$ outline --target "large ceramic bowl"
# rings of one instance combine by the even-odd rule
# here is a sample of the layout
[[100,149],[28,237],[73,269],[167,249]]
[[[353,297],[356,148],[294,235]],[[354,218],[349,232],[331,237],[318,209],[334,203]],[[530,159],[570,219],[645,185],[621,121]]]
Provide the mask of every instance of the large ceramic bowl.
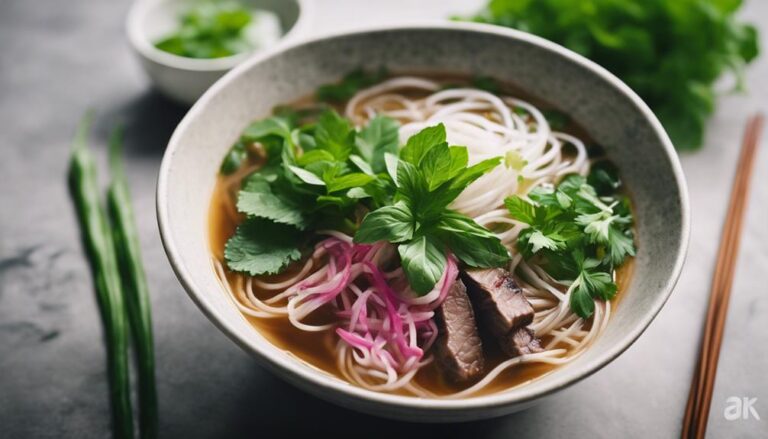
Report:
[[[628,348],[646,329],[670,295],[683,263],[689,232],[689,206],[683,175],[674,149],[660,123],[642,100],[612,74],[586,59],[551,42],[521,32],[483,25],[447,23],[378,29],[326,37],[254,57],[228,74],[208,90],[181,122],[170,140],[160,171],[157,199],[159,223],[164,246],[175,272],[192,299],[220,330],[257,359],[258,363],[306,391],[340,405],[381,416],[418,421],[458,421],[496,416],[521,409],[598,371]],[[533,96],[552,103],[572,116],[602,146],[620,169],[636,205],[638,251],[633,278],[604,333],[591,348],[573,362],[525,386],[490,395],[455,400],[427,399],[372,392],[330,376],[269,343],[246,321],[222,287],[213,271],[208,241],[208,209],[219,163],[227,150],[251,120],[267,116],[275,105],[290,102],[313,92],[318,85],[338,80],[347,72],[361,66],[375,69],[383,64],[393,71],[452,72],[489,75],[512,83]]]

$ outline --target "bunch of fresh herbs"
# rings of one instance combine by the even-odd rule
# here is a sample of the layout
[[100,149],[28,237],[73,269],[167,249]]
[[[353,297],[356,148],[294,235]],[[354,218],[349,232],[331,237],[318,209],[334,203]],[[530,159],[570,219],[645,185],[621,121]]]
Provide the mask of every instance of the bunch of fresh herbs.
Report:
[[621,78],[647,102],[662,122],[678,149],[696,149],[702,144],[706,121],[714,109],[715,99],[714,83],[726,70],[735,73],[740,88],[743,67],[758,55],[757,30],[752,26],[739,23],[734,16],[741,4],[740,0],[490,0],[486,8],[474,20],[515,28],[536,34],[561,44],[597,62]]

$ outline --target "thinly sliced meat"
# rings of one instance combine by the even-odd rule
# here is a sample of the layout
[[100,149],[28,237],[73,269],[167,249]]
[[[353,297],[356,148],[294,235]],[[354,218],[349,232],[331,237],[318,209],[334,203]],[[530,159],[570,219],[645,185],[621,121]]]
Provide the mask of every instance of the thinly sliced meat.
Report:
[[479,318],[492,334],[497,337],[505,336],[517,328],[527,326],[533,321],[534,311],[509,271],[498,268],[490,269],[469,269],[462,272],[462,277],[468,288],[470,297],[476,308]]
[[502,338],[501,348],[504,352],[511,357],[516,357],[522,355],[535,353],[543,351],[539,341],[535,336],[533,331],[527,327],[522,327]]
[[436,322],[438,326],[439,337],[436,343],[436,359],[451,380],[459,382],[468,381],[479,377],[483,371],[485,361],[482,346],[482,342],[477,328],[472,305],[466,293],[466,287],[461,280],[457,278],[441,306],[436,309]]

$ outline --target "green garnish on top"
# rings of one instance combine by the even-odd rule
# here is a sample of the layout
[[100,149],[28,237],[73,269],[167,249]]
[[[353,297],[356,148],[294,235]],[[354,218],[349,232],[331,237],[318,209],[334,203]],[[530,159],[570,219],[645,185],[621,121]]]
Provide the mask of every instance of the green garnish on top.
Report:
[[358,131],[345,119],[332,110],[325,110],[318,116],[316,122],[300,125],[290,112],[252,123],[224,159],[220,172],[227,174],[239,168],[247,152],[248,145],[259,144],[267,157],[263,167],[244,179],[237,201],[237,210],[247,217],[225,245],[225,258],[229,269],[255,275],[278,273],[308,250],[314,231],[331,229],[354,235],[355,242],[370,243],[385,240],[397,245],[405,272],[415,292],[423,294],[431,290],[443,274],[448,249],[467,265],[482,267],[499,266],[509,260],[508,252],[495,235],[465,216],[446,208],[469,184],[501,162],[501,158],[489,159],[469,167],[466,147],[448,146],[443,124],[427,128],[413,136],[399,152],[399,124],[391,118],[377,115]]
[[383,240],[397,244],[403,268],[413,290],[420,294],[428,293],[441,278],[446,266],[446,251],[450,250],[465,264],[476,267],[493,267],[502,265],[509,261],[509,254],[496,235],[476,223],[473,219],[447,208],[468,185],[500,163],[500,158],[492,158],[468,167],[468,155],[466,147],[447,145],[445,127],[440,124],[425,129],[411,137],[401,151],[399,159],[390,153],[386,157],[388,171],[396,187],[392,204],[370,212],[364,219],[354,238],[355,242],[371,243]]
[[220,2],[202,2],[187,10],[180,16],[180,27],[175,33],[156,42],[155,47],[166,52],[185,57],[203,59],[226,57],[251,50],[253,47],[244,34],[246,27],[253,23],[255,18],[252,11],[237,2],[229,1]]
[[758,56],[758,37],[755,27],[737,22],[735,14],[743,2],[735,0],[490,0],[485,9],[473,20],[515,28],[538,35],[563,45],[593,60],[621,78],[649,104],[663,124],[678,149],[695,149],[702,145],[706,121],[714,109],[716,94],[713,85],[723,72],[734,72],[740,85],[744,66]]
[[507,198],[505,203],[513,218],[529,226],[520,232],[517,244],[518,249],[526,259],[536,258],[538,263],[555,279],[571,283],[569,289],[571,309],[582,318],[587,318],[594,313],[594,299],[610,300],[618,289],[613,279],[613,271],[636,251],[633,239],[631,207],[628,198],[617,193],[620,183],[609,167],[597,164],[588,178],[577,175],[568,175],[554,188],[536,188],[528,195],[530,201],[517,196]]

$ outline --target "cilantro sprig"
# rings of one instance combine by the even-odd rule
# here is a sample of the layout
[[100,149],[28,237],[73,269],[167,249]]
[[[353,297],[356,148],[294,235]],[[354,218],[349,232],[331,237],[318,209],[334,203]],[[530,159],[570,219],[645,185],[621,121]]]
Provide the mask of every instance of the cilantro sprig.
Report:
[[631,210],[628,199],[617,194],[621,184],[607,165],[597,165],[588,179],[579,175],[568,175],[555,187],[538,187],[529,194],[530,201],[518,196],[506,198],[505,203],[512,217],[528,226],[520,232],[516,246],[526,259],[536,258],[545,270],[556,279],[571,282],[568,291],[571,309],[581,317],[587,318],[594,313],[594,299],[609,300],[615,295],[617,288],[612,275],[614,270],[636,251],[633,239]]
[[401,151],[399,158],[389,152],[384,155],[385,163],[395,187],[392,205],[384,206],[367,214],[354,237],[355,242],[364,243],[387,241],[397,245],[403,269],[413,290],[420,295],[432,290],[443,274],[446,264],[446,254],[449,250],[467,265],[477,267],[490,267],[502,265],[510,260],[508,252],[495,235],[466,216],[452,210],[447,207],[467,186],[500,163],[501,158],[492,158],[468,167],[468,153],[465,147],[448,145],[444,126],[440,124],[425,129],[411,137]]

